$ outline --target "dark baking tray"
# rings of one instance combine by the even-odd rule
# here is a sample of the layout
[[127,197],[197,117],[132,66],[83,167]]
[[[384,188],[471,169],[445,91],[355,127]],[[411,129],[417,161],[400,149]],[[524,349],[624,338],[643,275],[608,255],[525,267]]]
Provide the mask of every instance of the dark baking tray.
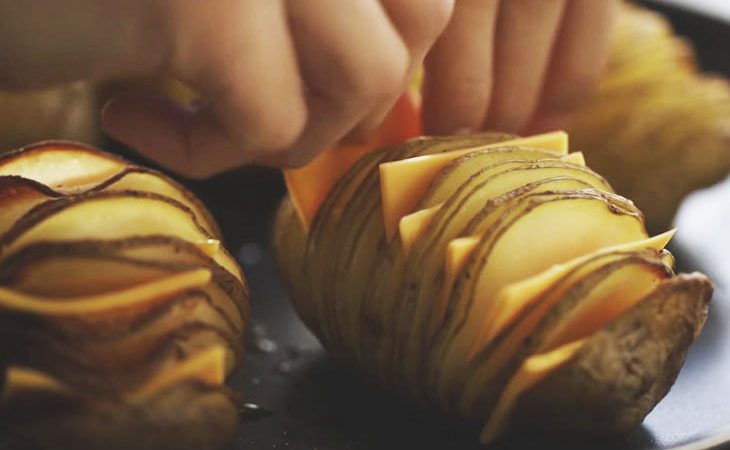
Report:
[[[300,449],[304,450],[379,449],[477,449],[477,431],[444,418],[427,414],[383,391],[341,365],[324,353],[317,341],[303,326],[288,303],[287,294],[276,272],[269,248],[270,225],[273,212],[285,189],[277,172],[259,169],[244,169],[191,185],[209,205],[221,223],[229,248],[236,253],[246,272],[252,289],[252,328],[245,367],[233,376],[232,385],[245,395],[246,401],[259,406],[259,411],[247,410],[232,449]],[[677,219],[682,226],[674,248],[683,270],[699,269],[713,275],[717,288],[706,329],[692,349],[685,367],[672,391],[647,418],[642,427],[625,440],[585,443],[558,443],[522,436],[496,443],[496,449],[556,449],[560,448],[663,449],[679,446],[686,450],[730,448],[730,388],[730,294],[730,262],[722,253],[730,251],[730,184],[694,198]],[[730,25],[704,16],[651,4],[667,13],[678,31],[694,41],[704,68],[730,74]]]

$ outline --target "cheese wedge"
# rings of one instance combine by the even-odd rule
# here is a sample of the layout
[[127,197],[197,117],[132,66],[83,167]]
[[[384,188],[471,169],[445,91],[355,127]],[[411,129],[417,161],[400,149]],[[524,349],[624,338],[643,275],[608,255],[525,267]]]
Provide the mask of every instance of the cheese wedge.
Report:
[[387,237],[392,238],[397,230],[398,223],[402,217],[412,212],[434,178],[442,169],[455,160],[478,149],[511,146],[533,147],[567,153],[568,149],[568,135],[562,131],[548,133],[481,146],[437,154],[416,157],[392,162],[384,163],[379,166],[384,225]]

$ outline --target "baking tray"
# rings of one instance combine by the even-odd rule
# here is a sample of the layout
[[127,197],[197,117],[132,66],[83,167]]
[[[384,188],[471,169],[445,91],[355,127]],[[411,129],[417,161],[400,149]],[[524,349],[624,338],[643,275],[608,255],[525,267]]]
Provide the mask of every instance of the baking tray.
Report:
[[[306,330],[293,311],[272,259],[269,243],[272,214],[285,189],[277,172],[258,169],[244,169],[190,185],[210,207],[221,223],[228,246],[237,256],[245,270],[252,289],[252,320],[245,367],[233,376],[232,384],[251,405],[243,406],[240,430],[230,449],[372,450],[377,449],[484,449],[475,442],[479,431],[446,418],[426,413],[363,379],[324,353],[316,339]],[[682,271],[701,270],[711,275],[718,287],[711,303],[710,318],[702,335],[692,348],[685,366],[673,389],[646,419],[642,427],[625,439],[595,442],[552,442],[529,436],[517,436],[499,442],[488,448],[501,449],[557,449],[582,448],[639,450],[679,448],[683,450],[730,449],[730,349],[730,259],[723,254],[730,251],[730,181],[723,185],[694,196],[686,203],[676,220],[681,227],[673,248]],[[726,51],[730,38],[730,24],[672,8],[651,4],[667,13],[678,31],[694,41],[704,68],[730,74],[730,54]]]

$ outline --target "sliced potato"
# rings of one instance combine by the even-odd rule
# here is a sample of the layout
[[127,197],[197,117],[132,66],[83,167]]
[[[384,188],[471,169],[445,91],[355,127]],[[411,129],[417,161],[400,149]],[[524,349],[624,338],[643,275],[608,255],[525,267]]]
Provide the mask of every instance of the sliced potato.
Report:
[[677,276],[662,283],[636,306],[586,340],[570,358],[557,364],[539,368],[531,367],[527,362],[511,382],[513,386],[520,384],[520,379],[535,371],[545,371],[535,385],[528,385],[521,389],[507,389],[497,410],[503,414],[493,416],[485,428],[481,439],[484,443],[495,437],[502,427],[511,422],[517,427],[590,435],[611,435],[625,433],[635,428],[666,393],[674,381],[685,358],[687,346],[695,339],[706,319],[708,302],[712,292],[712,284],[701,273]]
[[470,416],[491,410],[501,389],[511,373],[528,354],[546,352],[564,343],[581,339],[590,335],[641,300],[646,294],[671,275],[670,269],[665,266],[654,249],[645,251],[605,253],[594,257],[587,263],[570,272],[544,293],[536,303],[490,341],[477,348],[470,367],[469,381],[461,395],[460,407],[463,414]]
[[82,189],[93,186],[109,178],[131,165],[120,158],[77,143],[60,141],[48,141],[35,144],[0,156],[0,176],[14,175],[33,180],[43,184],[54,190],[58,191]]
[[[394,390],[471,420],[489,420],[487,436],[494,437],[507,430],[516,400],[551,378],[561,365],[569,366],[602,330],[617,322],[666,280],[674,280],[673,257],[664,248],[673,231],[649,239],[642,214],[631,201],[615,194],[606,180],[586,167],[582,152],[566,155],[541,149],[521,148],[457,138],[445,139],[424,138],[373,153],[356,162],[325,199],[309,227],[300,221],[290,203],[284,201],[275,222],[274,243],[277,258],[297,309],[328,350]],[[686,352],[689,341],[675,341],[669,344],[677,353]],[[570,380],[562,380],[568,390]]]
[[[524,203],[521,212],[514,213],[511,220],[497,222],[485,233],[487,237],[473,255],[460,277],[456,280],[447,311],[449,317],[441,334],[445,337],[439,350],[445,354],[438,384],[443,387],[452,385],[453,379],[463,367],[482,318],[492,313],[493,304],[490,300],[504,286],[515,281],[537,274],[554,264],[558,264],[607,246],[639,240],[647,237],[642,221],[637,215],[612,212],[609,200],[603,195],[591,195],[584,190],[573,193],[539,194]],[[571,236],[570,242],[558,237],[564,235]],[[444,390],[440,390],[442,396],[447,395]],[[476,281],[469,283],[470,278]]]
[[121,448],[200,447],[228,439],[238,416],[223,388],[224,379],[244,357],[241,342],[248,317],[248,291],[243,274],[233,258],[220,246],[218,226],[199,200],[180,185],[158,172],[139,168],[116,157],[72,143],[42,143],[0,157],[0,335],[0,367],[4,373],[0,402],[0,448],[21,448],[32,442],[44,448],[62,443],[72,448],[109,448],[111,442]]
[[[118,240],[88,240],[69,242],[45,241],[27,246],[7,259],[0,268],[0,284],[32,295],[62,297],[102,294],[116,288],[127,287],[174,273],[195,268],[208,268],[212,271],[213,279],[238,306],[242,314],[245,310],[245,298],[248,293],[247,285],[243,284],[240,269],[228,254],[222,251],[218,258],[225,266],[219,264],[192,244],[170,236],[152,236],[148,237],[136,237]],[[95,264],[108,264],[124,270],[96,271]],[[60,276],[69,273],[78,273],[76,277]]]
[[16,176],[0,176],[0,235],[5,234],[15,223],[36,206],[44,202],[61,197],[61,195],[44,185],[35,181]]

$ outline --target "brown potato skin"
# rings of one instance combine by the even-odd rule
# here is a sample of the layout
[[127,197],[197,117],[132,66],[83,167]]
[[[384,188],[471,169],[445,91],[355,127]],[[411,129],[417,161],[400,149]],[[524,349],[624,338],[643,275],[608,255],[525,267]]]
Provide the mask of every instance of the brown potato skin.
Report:
[[667,393],[674,382],[683,363],[690,345],[698,335],[707,317],[708,305],[713,289],[711,282],[701,273],[679,275],[665,281],[636,306],[589,338],[571,361],[552,373],[535,388],[523,394],[518,401],[513,421],[514,428],[536,430],[551,434],[560,434],[568,436],[591,435],[622,435],[634,430],[651,410]]
[[[218,448],[231,438],[237,426],[238,414],[231,398],[224,390],[206,387],[196,383],[185,383],[172,387],[143,402],[132,403],[95,401],[69,408],[34,408],[26,410],[31,417],[18,418],[15,414],[23,409],[9,407],[10,417],[0,418],[0,450],[12,449],[105,450],[157,450],[161,449],[198,450]],[[49,414],[43,411],[54,411]]]

